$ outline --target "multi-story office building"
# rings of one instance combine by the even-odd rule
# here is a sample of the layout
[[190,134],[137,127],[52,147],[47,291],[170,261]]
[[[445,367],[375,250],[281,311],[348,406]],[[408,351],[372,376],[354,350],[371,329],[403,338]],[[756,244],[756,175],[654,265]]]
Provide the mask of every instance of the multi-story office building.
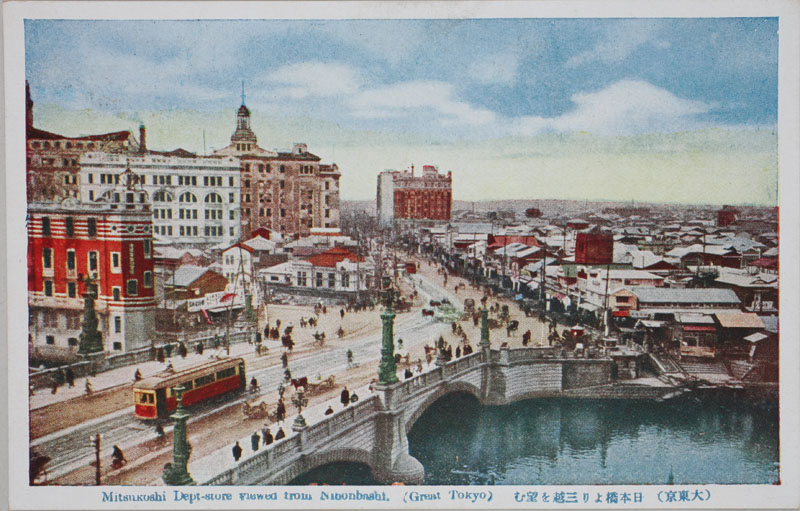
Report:
[[231,138],[231,144],[215,152],[219,156],[237,156],[241,162],[241,224],[242,234],[245,238],[260,227],[276,231],[287,237],[308,236],[313,228],[338,228],[340,224],[339,171],[336,164],[323,164],[318,156],[308,152],[306,144],[296,143],[290,152],[275,152],[260,147],[257,143],[257,138],[250,125],[250,112],[243,103],[237,114],[237,126]]
[[76,137],[71,137],[34,128],[33,105],[29,86],[26,81],[26,180],[28,201],[58,201],[70,197],[75,198],[79,196],[79,162],[82,154],[88,151],[122,152],[136,147],[137,143],[133,139],[129,131],[124,131]]
[[413,165],[411,171],[400,171],[390,170],[382,172],[378,175],[377,202],[379,225],[383,228],[388,228],[393,226],[396,220],[418,220],[449,221],[451,217],[452,195],[452,171],[445,174],[440,174],[435,166],[425,165],[421,176],[415,176]]
[[239,161],[235,156],[217,157],[199,157],[184,151],[176,151],[171,153],[150,152],[123,154],[99,152],[86,153],[80,160],[80,195],[83,202],[94,202],[108,196],[128,168],[138,176],[139,184],[152,208],[154,236],[157,243],[186,244],[229,245],[238,240],[240,232],[240,192]]
[[84,293],[91,292],[96,296],[95,307],[105,352],[123,352],[149,345],[154,335],[155,311],[153,257],[152,218],[149,206],[143,199],[142,193],[131,186],[120,187],[112,194],[111,201],[91,204],[79,203],[73,198],[60,203],[29,203],[28,209],[28,284],[30,319],[30,343],[54,354],[67,354],[78,350],[84,310]]

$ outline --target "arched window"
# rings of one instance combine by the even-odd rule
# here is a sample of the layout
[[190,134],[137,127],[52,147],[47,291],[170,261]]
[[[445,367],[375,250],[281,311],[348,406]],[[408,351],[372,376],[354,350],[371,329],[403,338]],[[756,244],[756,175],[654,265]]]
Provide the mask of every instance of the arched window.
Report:
[[218,194],[213,192],[206,195],[205,200],[206,203],[221,203],[223,202],[222,197]]
[[196,203],[197,199],[195,195],[190,192],[185,192],[179,196],[179,202],[184,203]]
[[165,190],[160,190],[155,192],[153,196],[153,202],[171,202],[175,200],[171,193]]

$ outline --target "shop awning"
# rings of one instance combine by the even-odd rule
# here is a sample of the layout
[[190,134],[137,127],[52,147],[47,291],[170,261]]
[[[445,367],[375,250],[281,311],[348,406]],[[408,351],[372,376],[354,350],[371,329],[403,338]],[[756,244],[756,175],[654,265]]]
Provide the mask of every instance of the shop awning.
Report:
[[578,307],[586,310],[592,312],[599,311],[600,307],[591,303],[587,302],[583,302],[578,305]]
[[688,325],[684,325],[682,329],[689,332],[716,332],[716,327],[712,326]]
[[612,315],[615,317],[628,317],[629,313],[630,312],[626,309],[622,309],[624,310],[618,310],[612,311]]

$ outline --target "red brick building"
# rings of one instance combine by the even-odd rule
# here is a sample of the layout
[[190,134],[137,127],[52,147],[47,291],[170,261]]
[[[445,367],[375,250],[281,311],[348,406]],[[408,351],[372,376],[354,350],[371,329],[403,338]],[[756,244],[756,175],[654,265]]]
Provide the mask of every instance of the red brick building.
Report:
[[576,234],[575,259],[575,263],[586,264],[609,264],[613,262],[613,236],[609,233],[594,233],[580,232]]
[[136,144],[129,131],[121,131],[102,134],[76,137],[69,137],[34,128],[33,104],[28,83],[26,82],[26,177],[28,202],[61,200],[70,197],[79,198],[80,169],[79,164],[81,155],[90,151],[120,152],[128,150],[129,146]]
[[415,176],[413,165],[411,171],[385,171],[378,175],[377,206],[380,226],[385,228],[393,225],[395,219],[449,221],[451,217],[452,195],[452,171],[446,174],[440,174],[435,166],[425,165],[421,176]]
[[340,173],[336,164],[323,164],[320,157],[308,152],[306,144],[296,143],[290,152],[278,152],[265,149],[258,145],[256,134],[251,130],[250,112],[244,104],[244,96],[237,114],[237,124],[229,145],[213,153],[222,156],[237,156],[241,162],[241,236],[248,239],[257,229],[264,228],[278,232],[287,237],[300,237],[309,235],[312,228],[338,228],[340,213],[339,185]]
[[[152,230],[152,218],[149,206],[129,200],[124,203],[84,204],[68,199],[61,204],[45,203],[28,204],[28,289],[30,316],[30,341],[35,349],[40,347],[46,352],[63,354],[77,351],[83,317],[84,295],[89,285],[96,294],[95,308],[106,352],[121,352],[147,346],[153,338],[155,312]],[[93,278],[92,284],[81,279]]]

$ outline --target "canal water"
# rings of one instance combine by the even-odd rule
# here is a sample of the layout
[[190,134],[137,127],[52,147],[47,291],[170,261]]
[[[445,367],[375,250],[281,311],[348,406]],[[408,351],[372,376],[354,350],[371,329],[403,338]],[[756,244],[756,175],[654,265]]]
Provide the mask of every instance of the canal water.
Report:
[[[549,399],[535,399],[504,406],[481,406],[474,397],[464,394],[453,394],[437,402],[422,415],[409,434],[410,454],[422,462],[426,472],[425,485],[492,484],[522,485],[619,484],[664,484],[671,480],[676,484],[775,484],[779,482],[778,412],[776,405],[765,409],[734,398],[679,399],[664,403],[650,401]],[[295,484],[376,484],[363,464],[338,464],[317,469],[302,476]]]

